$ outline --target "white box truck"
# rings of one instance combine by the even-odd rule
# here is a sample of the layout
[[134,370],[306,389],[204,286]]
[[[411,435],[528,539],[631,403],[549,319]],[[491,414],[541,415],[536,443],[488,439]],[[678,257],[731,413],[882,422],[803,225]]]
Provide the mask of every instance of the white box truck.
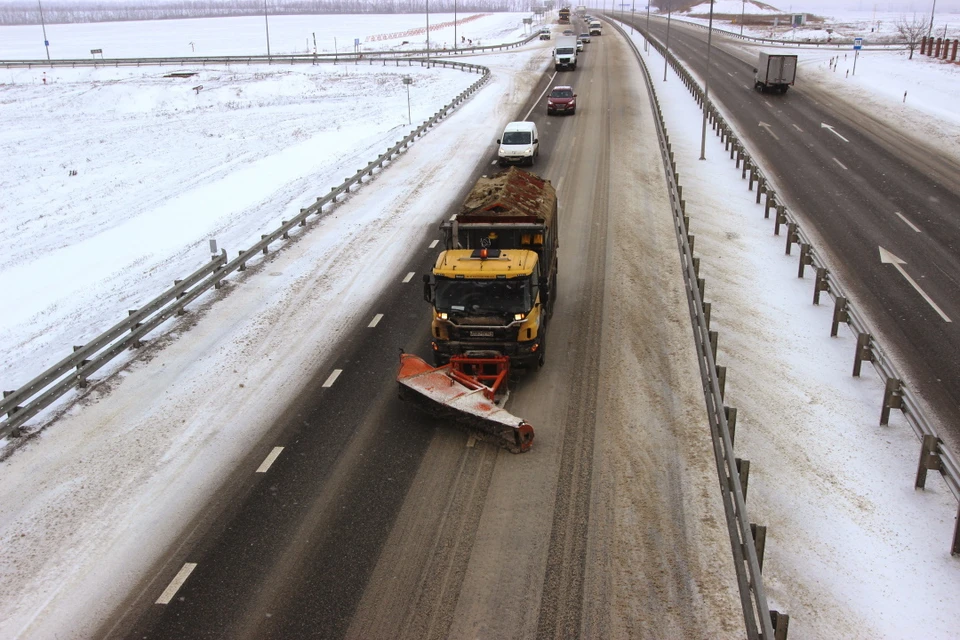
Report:
[[602,23],[598,20],[591,20],[589,24],[589,34],[592,36],[598,36],[602,35]]
[[759,52],[758,67],[754,69],[755,77],[755,89],[762,92],[772,91],[781,93],[785,93],[789,87],[795,83],[797,64],[797,54],[786,54]]
[[568,69],[575,70],[577,63],[577,40],[576,36],[561,36],[557,38],[554,53],[555,70]]

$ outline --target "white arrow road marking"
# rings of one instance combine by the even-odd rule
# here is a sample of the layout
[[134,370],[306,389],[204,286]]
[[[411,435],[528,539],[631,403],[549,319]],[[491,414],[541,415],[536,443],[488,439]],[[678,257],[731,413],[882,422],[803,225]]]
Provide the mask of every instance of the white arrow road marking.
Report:
[[330,375],[327,380],[323,383],[322,387],[326,388],[331,387],[342,372],[342,369],[335,369]]
[[850,141],[836,131],[833,126],[821,122],[821,128],[825,128],[832,132],[838,137],[844,141],[848,142]]
[[172,600],[176,593],[196,567],[196,563],[185,563],[181,569],[161,595],[156,602],[156,604],[167,604]]
[[894,213],[915,232],[919,233],[922,231],[912,223],[899,211],[895,211]]
[[759,126],[765,128],[766,131],[775,139],[779,141],[779,139],[777,135],[773,133],[771,129],[771,125],[767,123],[761,121],[760,123],[759,121]]
[[260,466],[256,471],[258,473],[265,473],[271,466],[280,454],[285,447],[278,446],[273,448],[273,449],[264,460]]
[[893,264],[901,274],[936,312],[942,317],[945,322],[953,322],[931,299],[906,272],[901,265],[907,264],[902,260],[882,247],[879,247],[881,263],[886,264]]
[[836,158],[833,158],[834,162],[839,165],[839,166],[845,170],[848,170],[848,168]]

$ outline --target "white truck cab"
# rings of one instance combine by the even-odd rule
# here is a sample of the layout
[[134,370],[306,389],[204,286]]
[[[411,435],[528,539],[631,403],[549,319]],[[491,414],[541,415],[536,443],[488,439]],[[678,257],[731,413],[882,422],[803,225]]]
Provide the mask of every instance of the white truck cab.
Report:
[[506,124],[502,135],[497,141],[499,166],[505,166],[511,164],[523,164],[534,165],[539,154],[539,142],[538,131],[535,123],[528,121],[517,121]]

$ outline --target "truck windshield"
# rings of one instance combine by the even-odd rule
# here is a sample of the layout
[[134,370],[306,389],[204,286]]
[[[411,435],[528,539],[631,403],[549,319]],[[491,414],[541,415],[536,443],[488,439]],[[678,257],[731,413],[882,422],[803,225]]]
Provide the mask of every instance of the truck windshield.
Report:
[[568,55],[573,53],[573,48],[571,47],[558,47],[555,52],[559,55]]
[[477,314],[488,313],[505,313],[512,314],[529,312],[532,307],[532,297],[530,278],[517,278],[493,280],[437,278],[435,304],[437,311]]
[[530,144],[532,137],[530,131],[506,131],[503,136],[502,144],[507,145],[519,145]]

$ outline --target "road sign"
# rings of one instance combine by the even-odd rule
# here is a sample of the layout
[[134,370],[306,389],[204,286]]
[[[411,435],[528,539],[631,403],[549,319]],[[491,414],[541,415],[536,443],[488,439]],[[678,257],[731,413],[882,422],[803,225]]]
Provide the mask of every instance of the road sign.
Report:
[[854,38],[854,42],[853,49],[856,50],[862,50],[863,38],[857,37],[859,38]]

